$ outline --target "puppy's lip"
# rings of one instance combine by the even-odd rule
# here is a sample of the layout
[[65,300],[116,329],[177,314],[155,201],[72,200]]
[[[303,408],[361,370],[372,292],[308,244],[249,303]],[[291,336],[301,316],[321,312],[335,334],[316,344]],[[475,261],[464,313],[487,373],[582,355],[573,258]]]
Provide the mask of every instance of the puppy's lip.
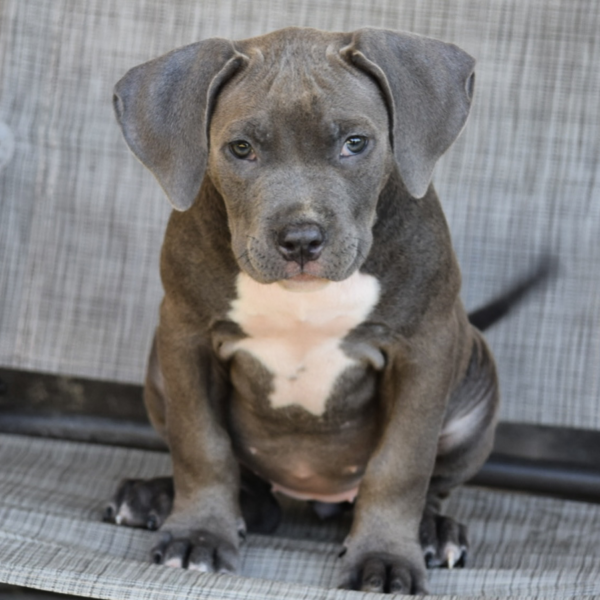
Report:
[[328,281],[326,279],[310,274],[306,272],[302,272],[288,279],[287,281],[304,282],[310,282],[319,280]]
[[327,279],[308,274],[308,273],[303,272],[290,278],[281,280],[277,282],[281,287],[288,291],[299,292],[309,292],[321,290],[328,285],[331,281]]

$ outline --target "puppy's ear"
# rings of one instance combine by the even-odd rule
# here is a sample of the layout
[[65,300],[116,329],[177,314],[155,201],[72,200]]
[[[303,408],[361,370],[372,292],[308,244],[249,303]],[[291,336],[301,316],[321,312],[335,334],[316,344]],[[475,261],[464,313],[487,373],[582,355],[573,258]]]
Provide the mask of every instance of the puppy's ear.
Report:
[[140,161],[153,173],[175,209],[183,211],[192,205],[200,189],[207,163],[209,118],[219,89],[248,59],[237,51],[229,40],[215,38],[186,46],[131,69],[115,86],[113,102],[116,115],[127,144]]
[[469,113],[473,92],[475,59],[454,45],[418,35],[371,28],[364,28],[353,33],[352,42],[341,50],[342,56],[375,79],[382,90],[389,108],[391,119],[391,135],[395,158],[402,178],[410,194],[416,198],[424,197],[430,183],[435,163],[460,134]]

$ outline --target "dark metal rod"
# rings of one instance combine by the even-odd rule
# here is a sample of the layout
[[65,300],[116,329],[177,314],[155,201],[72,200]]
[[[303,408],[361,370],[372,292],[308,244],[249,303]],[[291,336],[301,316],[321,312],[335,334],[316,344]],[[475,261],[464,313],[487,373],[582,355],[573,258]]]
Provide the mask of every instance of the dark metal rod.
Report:
[[[149,424],[143,404],[141,386],[0,368],[0,432],[20,434],[154,450],[166,450],[165,445]],[[530,492],[600,503],[600,431],[517,423],[500,422],[498,426],[493,453],[481,470],[469,483],[487,487]]]
[[567,463],[554,463],[542,460],[537,461],[492,454],[480,471],[469,483],[474,485],[535,493],[591,502],[600,502],[600,469],[593,469]]

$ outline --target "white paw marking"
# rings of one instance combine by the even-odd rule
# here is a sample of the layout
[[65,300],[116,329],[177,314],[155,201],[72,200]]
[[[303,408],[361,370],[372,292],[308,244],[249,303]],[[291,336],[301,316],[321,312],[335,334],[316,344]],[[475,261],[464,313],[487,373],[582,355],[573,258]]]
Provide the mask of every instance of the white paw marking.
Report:
[[209,573],[213,571],[211,567],[208,563],[202,562],[198,563],[190,563],[188,566],[188,570],[193,571],[195,571],[203,573]]
[[175,568],[182,568],[182,559],[179,557],[173,557],[164,562],[164,565],[168,567]]
[[357,272],[343,282],[331,282],[312,291],[300,292],[287,290],[279,284],[260,284],[242,272],[237,279],[237,299],[232,302],[228,317],[238,323],[248,337],[228,345],[224,351],[229,356],[240,350],[246,351],[262,363],[274,377],[273,386],[269,399],[274,409],[297,404],[318,417],[324,413],[326,402],[338,377],[357,362],[345,354],[340,345],[341,340],[368,317],[379,299],[379,281],[372,276]]
[[115,522],[117,525],[126,524],[131,522],[135,520],[132,512],[130,508],[127,504],[123,504],[119,509],[117,514],[115,517]]

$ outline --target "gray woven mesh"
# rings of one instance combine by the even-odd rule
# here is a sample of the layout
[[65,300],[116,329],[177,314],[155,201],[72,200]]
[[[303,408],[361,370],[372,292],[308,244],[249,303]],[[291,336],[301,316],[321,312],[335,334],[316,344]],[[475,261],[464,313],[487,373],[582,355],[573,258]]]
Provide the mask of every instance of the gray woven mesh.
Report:
[[[242,577],[211,575],[149,564],[149,555],[154,533],[102,523],[101,512],[119,480],[125,476],[147,477],[169,473],[169,459],[164,454],[4,435],[0,437],[0,576],[0,581],[62,592],[116,600],[190,598],[264,600],[289,598],[293,600],[383,598],[378,594],[364,595],[334,590],[339,572],[338,555],[348,522],[322,523],[303,504],[288,501],[285,521],[274,536],[251,536],[242,547]],[[596,549],[600,533],[600,506],[537,497],[464,488],[451,498],[446,511],[469,525],[471,545],[467,569],[429,571],[429,586],[432,594],[497,597],[536,595],[546,598],[582,597],[587,594],[600,594],[600,558]]]
[[4,0],[0,5],[0,121],[9,126],[15,140],[15,155],[0,172],[0,365],[134,382],[140,382],[161,295],[157,264],[162,235],[169,207],[153,177],[128,152],[111,112],[112,86],[128,68],[180,45],[210,36],[242,38],[291,24],[341,30],[370,25],[406,29],[455,42],[478,58],[475,106],[463,136],[439,164],[435,180],[450,223],[464,275],[464,299],[469,308],[477,307],[535,264],[548,251],[559,257],[562,272],[550,287],[527,302],[488,335],[499,364],[504,400],[503,419],[600,429],[600,178],[598,172],[600,149],[600,4],[589,1],[435,1],[364,0],[207,1],[29,0]]

